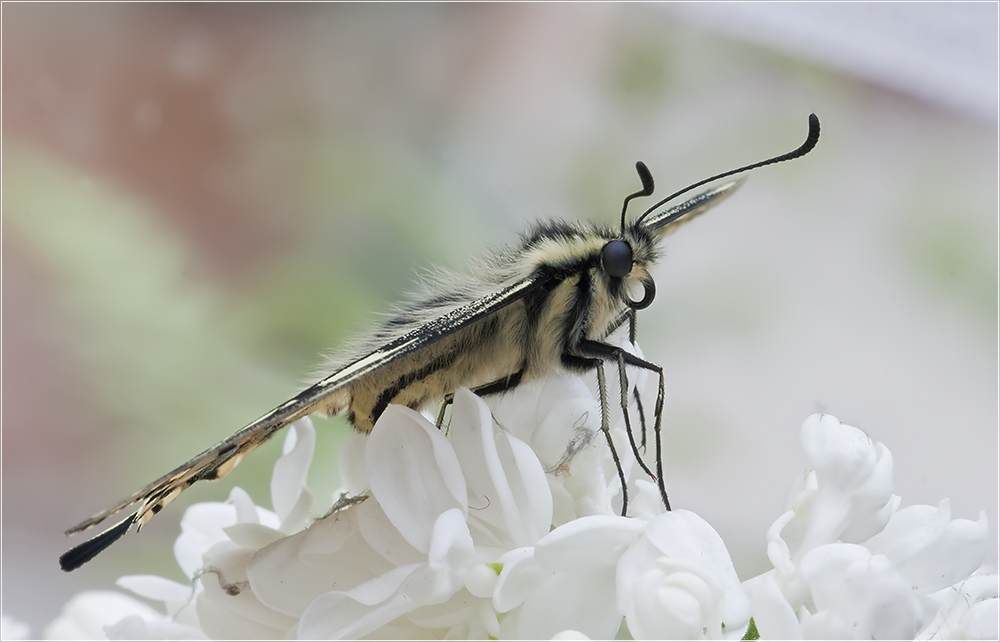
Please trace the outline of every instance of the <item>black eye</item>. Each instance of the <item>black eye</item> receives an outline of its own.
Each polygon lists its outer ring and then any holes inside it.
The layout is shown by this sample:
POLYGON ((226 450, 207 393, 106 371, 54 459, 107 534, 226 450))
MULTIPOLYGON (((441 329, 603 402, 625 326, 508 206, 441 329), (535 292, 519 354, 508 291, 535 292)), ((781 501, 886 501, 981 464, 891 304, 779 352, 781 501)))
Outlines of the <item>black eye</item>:
POLYGON ((626 276, 631 271, 633 259, 632 250, 628 243, 622 240, 612 240, 604 246, 602 253, 602 262, 605 272, 612 277, 620 278, 626 276))

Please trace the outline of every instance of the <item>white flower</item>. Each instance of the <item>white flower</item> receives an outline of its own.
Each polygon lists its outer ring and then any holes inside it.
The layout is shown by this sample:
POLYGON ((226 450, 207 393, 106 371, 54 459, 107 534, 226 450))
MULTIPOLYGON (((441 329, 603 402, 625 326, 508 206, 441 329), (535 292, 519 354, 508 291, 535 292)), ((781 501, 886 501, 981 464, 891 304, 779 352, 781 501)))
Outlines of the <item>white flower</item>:
MULTIPOLYGON (((197 592, 197 621, 209 637, 359 637, 365 635, 484 635, 500 633, 496 614, 489 604, 497 572, 487 565, 518 544, 533 543, 551 529, 552 503, 546 474, 529 447, 515 437, 494 429, 489 407, 465 389, 456 395, 452 421, 452 442, 418 413, 395 405, 386 410, 370 437, 359 442, 371 496, 290 535, 303 520, 305 465, 311 456, 313 433, 309 422, 299 422, 276 469, 271 491, 278 514, 254 507, 243 491, 234 490, 229 504, 202 504, 188 510, 176 548, 177 558, 190 578, 198 578, 203 589, 197 592), (298 465, 284 465, 294 457, 298 465)), ((144 596, 168 600, 147 591, 144 596)))
POLYGON ((681 510, 663 514, 651 520, 610 516, 588 516, 558 527, 531 548, 517 549, 501 559, 505 564, 493 600, 498 612, 509 612, 500 630, 509 638, 548 638, 570 628, 596 640, 614 637, 625 617, 631 635, 637 639, 675 639, 722 638, 724 625, 737 638, 741 636, 749 618, 748 602, 721 538, 708 524, 691 512, 681 510))
POLYGON ((146 604, 125 595, 110 591, 87 591, 72 598, 65 606, 62 613, 44 632, 45 639, 54 640, 151 639, 205 639, 204 634, 194 628, 173 621, 146 604))
MULTIPOLYGON (((357 514, 359 546, 364 557, 373 559, 376 574, 365 574, 371 566, 358 564, 358 557, 339 555, 340 550, 318 551, 313 547, 301 546, 294 537, 260 553, 259 564, 268 565, 275 554, 282 560, 287 556, 310 555, 310 563, 329 564, 324 558, 340 558, 334 578, 345 569, 347 578, 366 579, 355 586, 342 586, 314 597, 299 615, 298 637, 362 637, 423 606, 442 604, 459 592, 473 563, 473 540, 469 531, 467 490, 460 463, 447 439, 422 416, 409 409, 393 406, 385 412, 368 440, 364 457, 373 499, 343 511, 357 514), (365 528, 365 522, 374 523, 374 528, 365 528)), ((255 586, 270 593, 283 591, 281 584, 265 580, 265 574, 257 572, 255 586)), ((315 524, 306 534, 321 523, 340 518, 339 514, 315 524)), ((455 404, 466 404, 464 396, 455 404)))
POLYGON ((994 640, 1000 638, 1000 585, 997 574, 977 573, 929 597, 940 605, 933 619, 915 638, 919 640, 936 640, 967 639, 994 640))
POLYGON ((987 539, 987 522, 952 519, 948 503, 898 509, 900 499, 892 494, 892 456, 886 448, 827 415, 808 418, 800 434, 810 467, 794 486, 788 509, 767 532, 767 553, 775 569, 741 584, 724 543, 711 526, 689 510, 663 511, 657 486, 644 475, 614 407, 612 435, 628 485, 629 516, 618 515, 623 498, 618 474, 600 426, 600 405, 578 377, 555 376, 520 388, 489 406, 465 388, 455 394, 449 436, 412 409, 390 405, 369 436, 351 436, 341 453, 345 493, 326 517, 312 520, 312 497, 305 484, 316 436, 308 419, 297 422, 275 467, 271 488, 273 511, 258 507, 244 491, 234 488, 228 502, 197 504, 186 511, 174 552, 190 585, 150 576, 127 576, 118 585, 139 596, 163 604, 161 612, 120 593, 90 592, 73 599, 46 635, 78 638, 327 638, 740 639, 752 615, 763 638, 963 638, 996 636, 1000 586, 997 575, 980 571, 987 539))
POLYGON ((704 520, 689 511, 677 510, 652 519, 648 524, 641 539, 626 551, 617 567, 619 607, 625 612, 629 630, 636 639, 674 638, 683 639, 741 637, 750 617, 749 604, 722 539, 704 520))
MULTIPOLYGON (((506 559, 550 538, 538 551, 544 561, 551 550, 586 556, 589 566, 602 569, 596 579, 604 629, 612 636, 622 624, 628 599, 618 599, 614 567, 623 550, 609 552, 573 539, 564 546, 549 534, 554 525, 566 523, 565 533, 588 530, 577 525, 582 514, 629 524, 630 539, 638 545, 651 515, 662 513, 655 487, 641 477, 622 429, 616 427, 614 438, 642 519, 614 517, 621 498, 618 474, 599 428, 601 407, 578 377, 558 376, 532 386, 523 386, 491 408, 464 388, 455 395, 449 439, 421 415, 403 407, 390 406, 368 437, 351 439, 346 451, 348 487, 369 492, 331 515, 307 525, 311 499, 304 485, 315 435, 308 419, 298 422, 275 469, 271 487, 275 513, 255 506, 243 490, 233 489, 229 502, 193 505, 185 515, 174 553, 194 588, 147 576, 124 578, 119 584, 146 598, 163 602, 167 615, 147 611, 117 623, 109 632, 115 635, 171 635, 158 625, 165 620, 214 637, 435 637, 500 636, 500 623, 531 622, 531 608, 495 609, 506 559)), ((629 591, 647 566, 663 574, 662 553, 634 559, 628 569, 637 579, 621 584, 629 591)), ((545 624, 520 627, 524 636, 581 628, 570 622, 556 631, 545 624)), ((651 610, 646 607, 628 617, 640 624, 651 610)), ((573 578, 557 571, 559 583, 573 578)))
POLYGON ((754 620, 762 638, 910 639, 919 634, 933 637, 937 631, 961 631, 963 635, 996 631, 982 623, 983 616, 996 609, 997 575, 982 575, 974 582, 970 577, 984 561, 989 532, 984 512, 976 522, 951 518, 947 499, 937 507, 913 506, 897 511, 900 499, 892 494, 892 456, 882 444, 873 444, 865 434, 826 415, 812 415, 801 428, 802 444, 811 467, 792 493, 790 510, 779 518, 768 531, 768 556, 775 569, 744 584, 751 596, 754 620), (964 611, 955 595, 966 595, 964 611), (969 586, 973 593, 963 593, 961 586, 969 586))
MULTIPOLYGON (((227 625, 227 609, 205 608, 203 601, 216 597, 211 589, 219 587, 218 576, 227 574, 226 587, 238 591, 240 576, 226 565, 234 550, 242 550, 235 540, 258 547, 262 539, 282 537, 281 529, 283 520, 291 530, 298 527, 296 523, 304 523, 308 510, 302 508, 308 493, 304 486, 306 467, 311 459, 315 437, 311 422, 307 419, 297 422, 286 440, 285 453, 276 463, 272 489, 273 503, 286 509, 281 516, 256 506, 242 489, 234 488, 227 503, 210 502, 193 505, 187 510, 181 523, 182 532, 175 544, 174 551, 180 567, 194 584, 184 585, 156 576, 125 576, 118 581, 119 586, 147 599, 163 602, 166 615, 133 598, 111 591, 90 591, 76 596, 64 607, 62 615, 46 629, 45 636, 50 639, 202 639, 227 625), (193 580, 213 577, 216 581, 207 583, 210 595, 207 599, 204 584, 193 580), (301 480, 297 489, 294 480, 301 480)), ((248 627, 242 619, 235 617, 237 627, 222 637, 235 637, 237 631, 253 635, 262 633, 259 627, 248 627)), ((219 600, 220 605, 228 606, 233 603, 219 600)))

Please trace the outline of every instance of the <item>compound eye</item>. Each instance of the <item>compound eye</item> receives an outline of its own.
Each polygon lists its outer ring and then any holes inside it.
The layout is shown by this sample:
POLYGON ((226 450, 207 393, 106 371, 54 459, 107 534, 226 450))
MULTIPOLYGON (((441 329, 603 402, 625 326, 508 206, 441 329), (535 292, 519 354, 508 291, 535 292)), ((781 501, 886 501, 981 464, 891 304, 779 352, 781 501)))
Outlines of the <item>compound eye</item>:
POLYGON ((633 256, 631 248, 628 243, 623 240, 618 239, 611 241, 604 246, 602 253, 602 262, 605 272, 612 277, 619 278, 625 277, 631 271, 633 260, 633 256))

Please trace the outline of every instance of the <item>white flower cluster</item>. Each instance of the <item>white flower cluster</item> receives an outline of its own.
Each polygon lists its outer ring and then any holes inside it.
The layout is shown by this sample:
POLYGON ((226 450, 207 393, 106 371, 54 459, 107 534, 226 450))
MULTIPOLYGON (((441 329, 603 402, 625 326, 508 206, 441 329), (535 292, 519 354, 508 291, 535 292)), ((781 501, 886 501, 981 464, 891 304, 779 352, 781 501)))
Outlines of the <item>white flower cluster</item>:
POLYGON ((308 418, 295 423, 270 484, 274 512, 255 506, 243 490, 234 489, 227 503, 195 504, 185 514, 174 552, 191 585, 150 576, 124 576, 118 584, 142 597, 164 603, 165 614, 118 592, 90 592, 76 597, 46 632, 48 638, 177 639, 234 638, 577 638, 740 639, 753 615, 762 637, 996 637, 998 577, 976 572, 985 555, 987 522, 949 519, 946 501, 938 509, 918 506, 896 511, 899 499, 891 495, 892 456, 861 433, 827 416, 812 416, 803 427, 803 441, 812 471, 804 476, 788 510, 767 533, 773 570, 741 585, 720 535, 698 516, 682 509, 664 513, 657 490, 637 465, 623 427, 613 429, 613 438, 629 483, 629 518, 616 515, 622 496, 617 471, 600 428, 600 404, 579 377, 555 376, 535 386, 523 386, 491 407, 466 389, 456 393, 448 438, 422 415, 401 406, 389 406, 370 435, 351 437, 341 454, 345 492, 333 513, 312 521, 312 497, 304 484, 316 437, 308 418))
POLYGON ((802 425, 801 440, 810 467, 791 493, 789 510, 774 523, 767 533, 767 554, 775 569, 745 583, 758 632, 764 639, 997 639, 1000 608, 998 575, 978 572, 988 550, 988 525, 984 511, 976 522, 951 518, 948 499, 936 507, 919 505, 897 510, 901 499, 892 494, 893 457, 885 445, 873 443, 861 430, 842 424, 830 415, 813 415, 802 425))

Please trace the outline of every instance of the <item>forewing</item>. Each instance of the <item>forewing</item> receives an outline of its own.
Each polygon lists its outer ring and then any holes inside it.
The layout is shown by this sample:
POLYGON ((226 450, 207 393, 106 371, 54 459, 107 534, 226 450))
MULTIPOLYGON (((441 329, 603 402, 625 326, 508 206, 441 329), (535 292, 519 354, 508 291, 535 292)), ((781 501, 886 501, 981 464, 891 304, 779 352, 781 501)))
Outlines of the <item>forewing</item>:
POLYGON ((732 193, 743 183, 742 179, 725 183, 705 191, 679 204, 657 213, 651 214, 641 222, 642 226, 655 233, 661 238, 675 231, 678 227, 718 204, 732 193))
POLYGON ((66 531, 67 536, 83 531, 134 504, 140 504, 135 513, 104 532, 72 549, 59 559, 63 570, 74 570, 94 557, 120 538, 134 522, 141 527, 164 507, 194 483, 203 479, 218 479, 229 473, 247 454, 283 428, 311 412, 327 398, 357 380, 400 358, 425 348, 485 317, 519 300, 547 283, 547 277, 533 275, 453 310, 405 333, 385 345, 325 378, 221 442, 141 489, 112 507, 97 514, 66 531))

